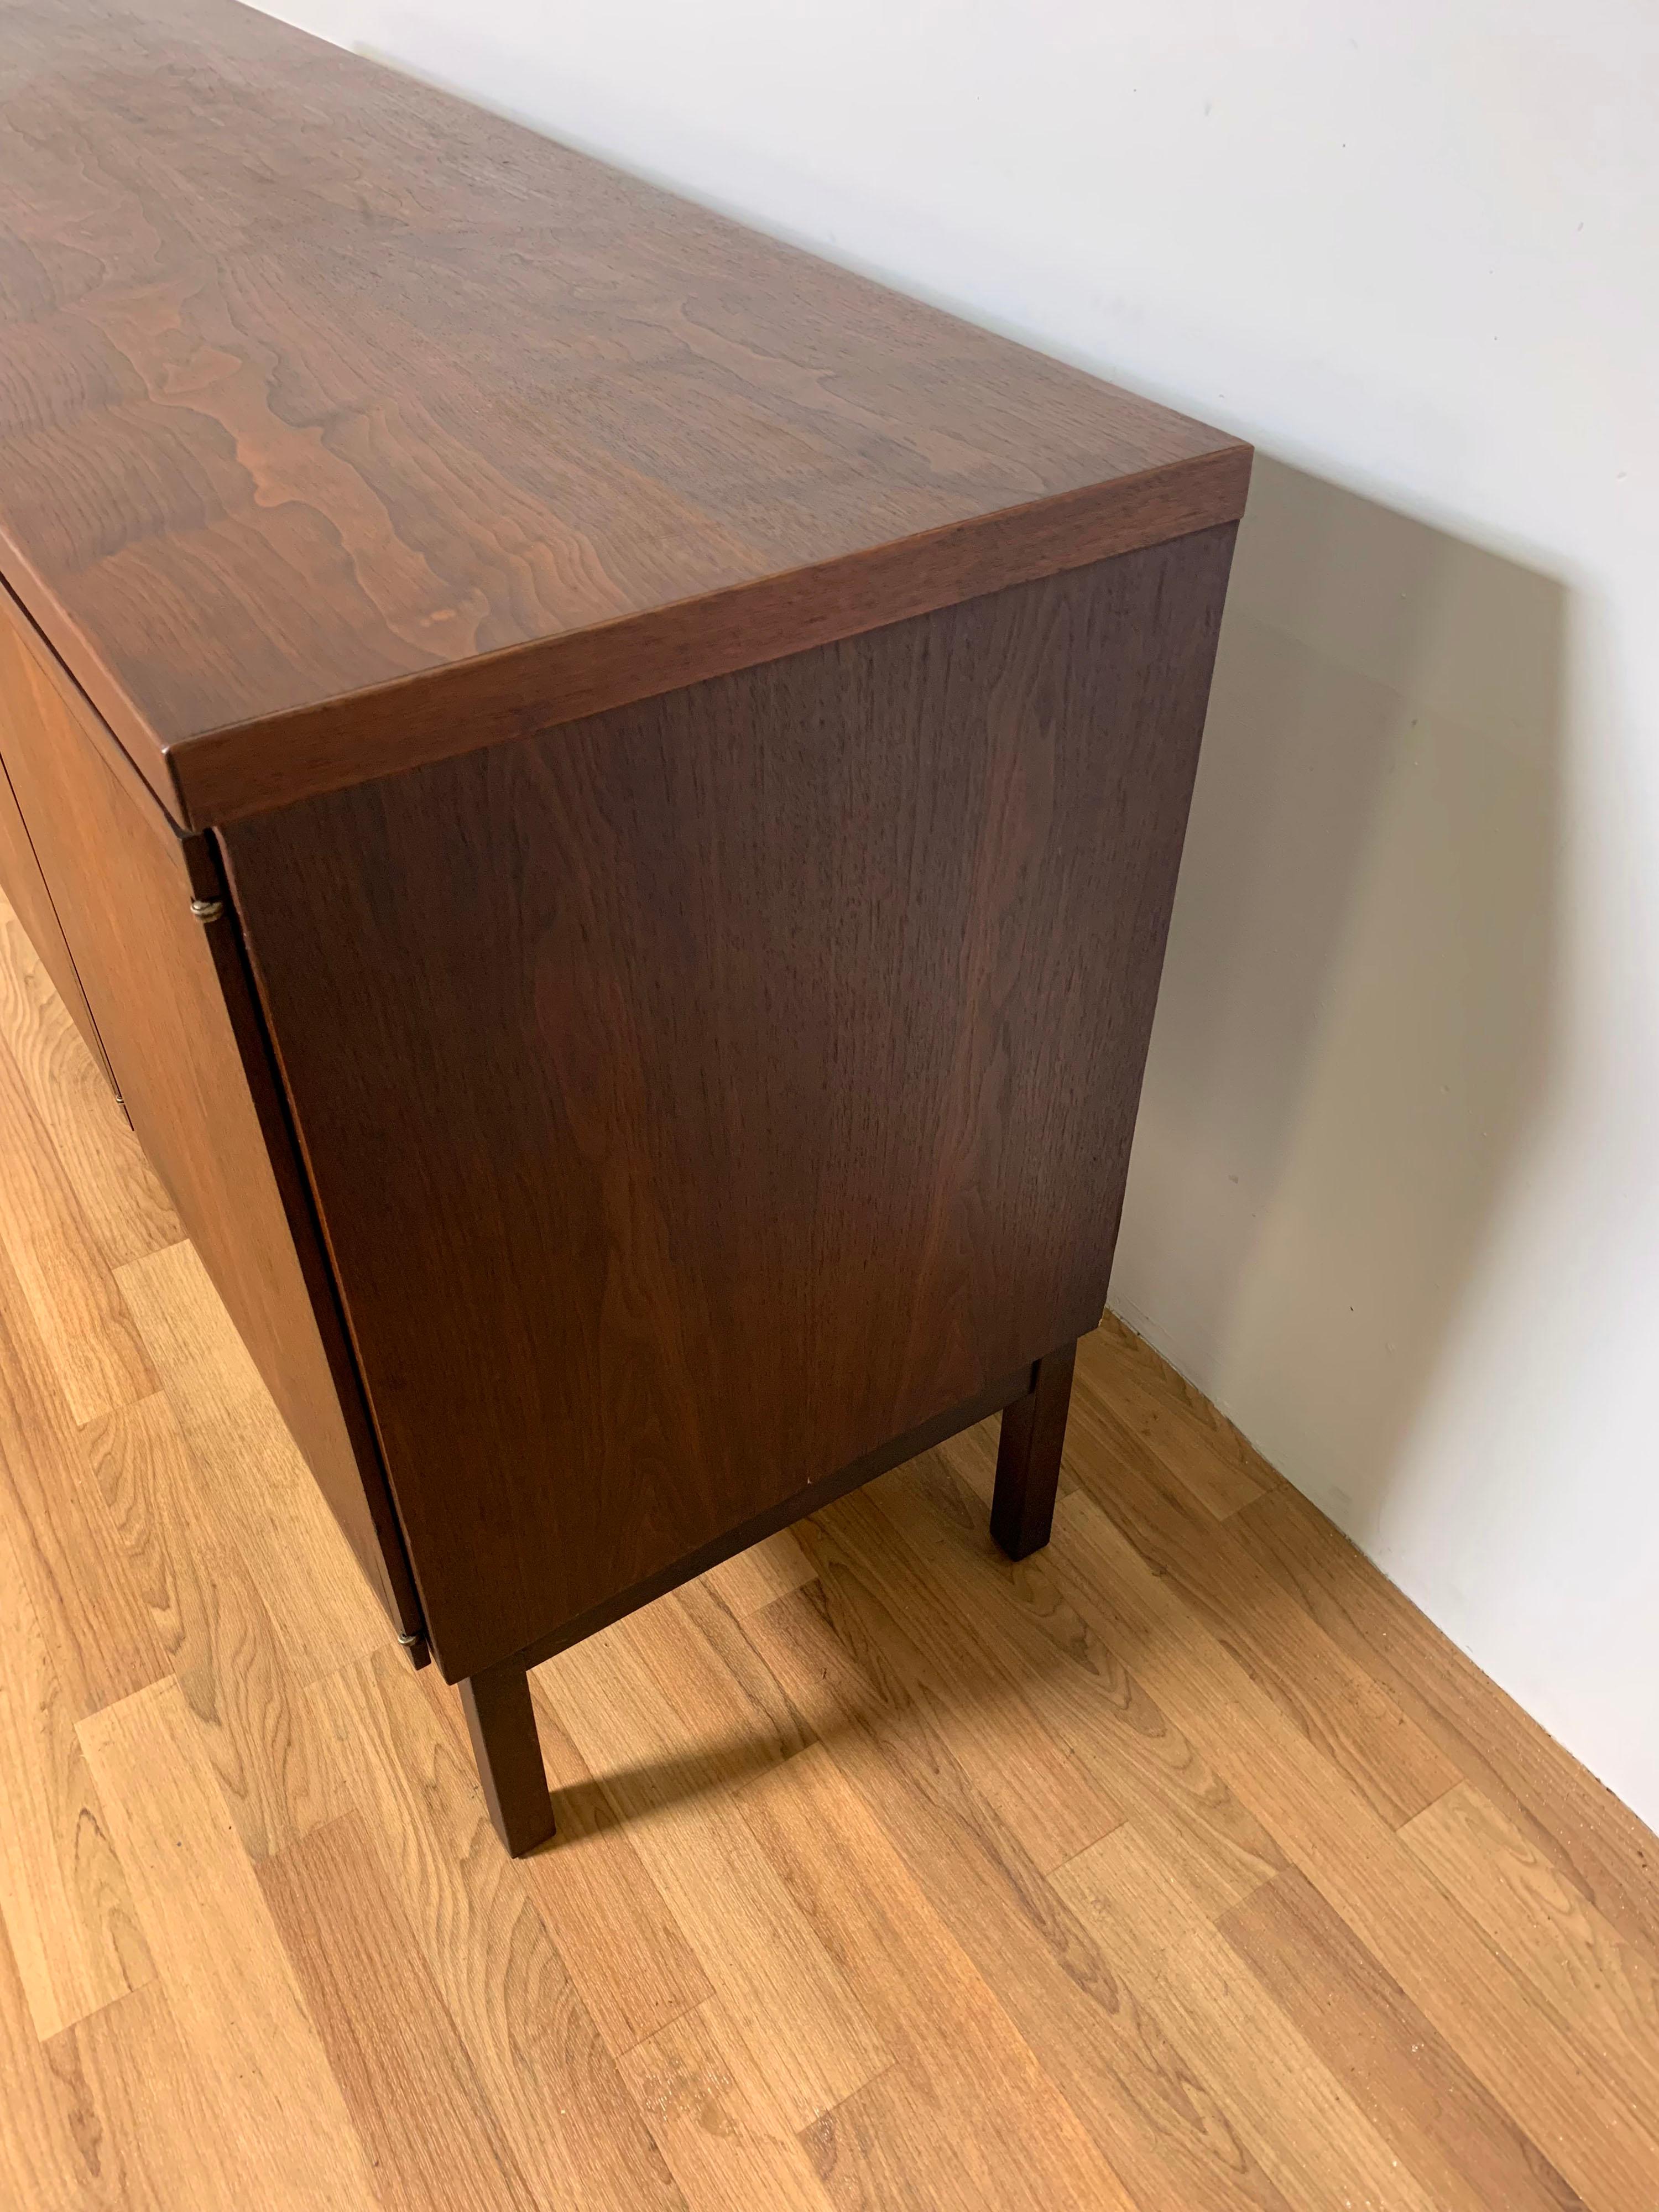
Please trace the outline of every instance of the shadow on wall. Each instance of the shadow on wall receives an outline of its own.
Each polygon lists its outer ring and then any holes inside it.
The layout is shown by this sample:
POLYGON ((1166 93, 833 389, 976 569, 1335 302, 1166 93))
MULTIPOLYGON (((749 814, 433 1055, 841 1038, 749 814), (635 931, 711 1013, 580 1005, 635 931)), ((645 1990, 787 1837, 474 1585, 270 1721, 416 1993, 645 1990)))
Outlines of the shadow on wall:
POLYGON ((1266 1455, 1362 1542, 1373 1534, 1416 1422, 1427 1408, 1544 1103, 1556 1028, 1566 591, 1561 583, 1262 457, 1241 534, 1137 1137, 1111 1303, 1218 1401, 1266 1455))

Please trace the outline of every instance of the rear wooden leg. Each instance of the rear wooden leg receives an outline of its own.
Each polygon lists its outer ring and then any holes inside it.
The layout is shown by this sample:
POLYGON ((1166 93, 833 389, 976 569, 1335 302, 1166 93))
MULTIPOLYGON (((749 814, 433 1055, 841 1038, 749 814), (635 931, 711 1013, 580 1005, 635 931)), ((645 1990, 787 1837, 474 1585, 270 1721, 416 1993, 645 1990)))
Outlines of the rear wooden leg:
POLYGON ((511 1856, 524 1856, 553 1834, 555 1821, 525 1667, 509 1662, 460 1681, 459 1687, 477 1768, 493 1825, 511 1856))
POLYGON ((1073 1341, 1036 1362, 1032 1390, 1010 1404, 1003 1412, 990 1525, 994 1539, 1011 1558, 1020 1560, 1048 1542, 1069 1407, 1076 1346, 1073 1341))

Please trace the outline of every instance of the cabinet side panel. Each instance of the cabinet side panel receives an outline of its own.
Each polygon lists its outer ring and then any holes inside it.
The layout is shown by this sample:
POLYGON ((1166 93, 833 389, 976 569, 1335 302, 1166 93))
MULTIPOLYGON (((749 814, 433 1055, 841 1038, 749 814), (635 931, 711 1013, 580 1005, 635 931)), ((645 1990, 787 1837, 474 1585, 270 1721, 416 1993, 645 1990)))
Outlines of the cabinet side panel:
POLYGON ((185 840, 106 757, 110 741, 14 608, 0 605, 0 684, 6 765, 38 863, 132 1121, 289 1428, 375 1589, 396 1619, 413 1613, 413 1595, 400 1552, 387 1563, 385 1541, 397 1542, 388 1501, 378 1522, 368 1482, 385 1488, 378 1461, 361 1468, 321 1331, 338 1318, 313 1310, 325 1261, 313 1255, 319 1279, 308 1288, 295 1233, 305 1234, 300 1166, 268 1149, 285 1144, 272 1078, 258 1062, 257 1018, 229 915, 207 927, 190 912, 192 896, 214 888, 215 861, 201 836, 185 840), (252 1085, 263 1079, 270 1093, 264 1125, 252 1085))
POLYGON ((440 1662, 452 1679, 510 1654, 1096 1324, 1104 1297, 1231 546, 1231 529, 1214 530, 225 829, 222 842, 440 1662))
POLYGON ((0 889, 13 908, 51 981, 96 1062, 113 1087, 108 1060, 90 1013, 82 986, 4 766, 5 731, 3 716, 0 716, 0 889))

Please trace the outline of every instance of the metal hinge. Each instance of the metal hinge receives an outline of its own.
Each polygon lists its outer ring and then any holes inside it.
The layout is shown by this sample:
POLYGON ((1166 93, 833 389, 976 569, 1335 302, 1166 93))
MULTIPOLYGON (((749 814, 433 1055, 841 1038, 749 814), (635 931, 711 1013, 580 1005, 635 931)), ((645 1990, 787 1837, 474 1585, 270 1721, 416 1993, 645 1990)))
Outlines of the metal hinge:
POLYGON ((222 917, 225 910, 224 902, 220 899, 192 898, 190 903, 190 911, 194 917, 204 924, 216 921, 222 917))

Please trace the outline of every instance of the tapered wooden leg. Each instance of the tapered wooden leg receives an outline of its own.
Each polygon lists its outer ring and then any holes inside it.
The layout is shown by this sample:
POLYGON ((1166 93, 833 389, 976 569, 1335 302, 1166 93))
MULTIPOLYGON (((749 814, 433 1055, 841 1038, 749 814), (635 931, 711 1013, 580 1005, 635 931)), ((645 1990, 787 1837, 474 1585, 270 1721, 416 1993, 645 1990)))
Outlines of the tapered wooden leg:
POLYGON ((1020 1560, 1045 1545, 1049 1539, 1070 1400, 1075 1352, 1075 1342, 1062 1346, 1036 1363, 1032 1391, 1011 1403, 1003 1413, 990 1524, 995 1542, 1012 1559, 1020 1560))
POLYGON ((460 1681, 460 1695, 485 1799, 494 1826, 510 1855, 521 1856, 553 1835, 555 1822, 525 1667, 510 1663, 460 1681))

